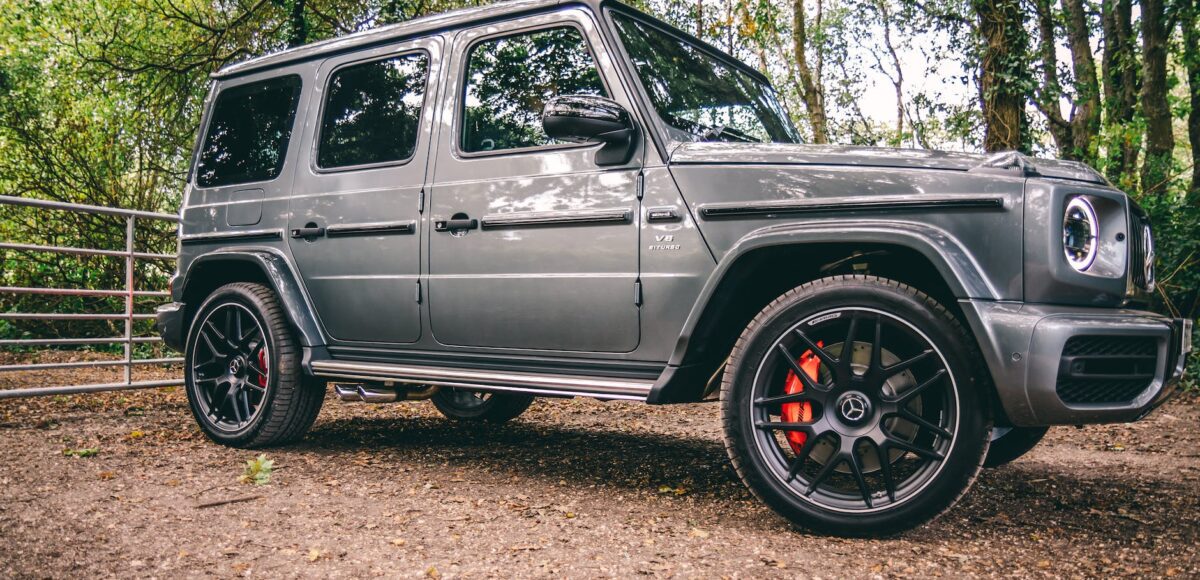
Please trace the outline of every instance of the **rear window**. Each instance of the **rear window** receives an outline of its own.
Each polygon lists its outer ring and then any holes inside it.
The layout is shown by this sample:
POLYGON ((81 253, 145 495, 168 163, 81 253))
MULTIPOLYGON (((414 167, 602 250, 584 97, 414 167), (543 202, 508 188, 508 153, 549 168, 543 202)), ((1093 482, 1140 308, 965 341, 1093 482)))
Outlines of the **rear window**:
POLYGON ((318 164, 322 169, 401 161, 412 156, 416 146, 420 112, 423 103, 427 78, 428 60, 424 54, 411 54, 390 59, 346 67, 336 72, 330 81, 322 122, 318 164))
POLYGON ((210 187, 275 179, 282 169, 291 135, 301 83, 299 76, 292 75, 238 86, 223 90, 217 98, 197 166, 197 185, 210 187))

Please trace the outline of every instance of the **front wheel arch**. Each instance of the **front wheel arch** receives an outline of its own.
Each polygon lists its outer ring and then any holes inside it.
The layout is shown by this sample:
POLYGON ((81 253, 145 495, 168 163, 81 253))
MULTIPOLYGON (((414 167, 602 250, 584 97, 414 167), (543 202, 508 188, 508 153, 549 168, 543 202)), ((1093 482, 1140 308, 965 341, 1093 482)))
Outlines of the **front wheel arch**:
POLYGON ((717 270, 690 316, 669 363, 668 371, 651 392, 648 402, 658 404, 701 401, 705 392, 706 380, 720 369, 742 330, 763 307, 788 290, 833 274, 865 273, 891 279, 917 289, 941 303, 967 327, 956 301, 967 294, 965 287, 949 274, 951 270, 942 259, 930 260, 929 251, 916 250, 912 245, 848 240, 835 243, 765 243, 730 255, 717 270))

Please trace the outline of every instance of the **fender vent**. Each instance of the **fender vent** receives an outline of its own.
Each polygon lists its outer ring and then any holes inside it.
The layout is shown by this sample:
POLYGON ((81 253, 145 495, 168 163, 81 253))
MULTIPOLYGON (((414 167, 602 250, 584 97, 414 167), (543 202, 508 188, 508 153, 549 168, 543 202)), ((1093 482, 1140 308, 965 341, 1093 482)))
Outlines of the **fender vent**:
POLYGON ((1068 404, 1121 404, 1131 402, 1151 386, 1156 374, 1158 358, 1158 340, 1154 337, 1100 336, 1076 336, 1067 341, 1061 357, 1056 390, 1061 400, 1068 404))

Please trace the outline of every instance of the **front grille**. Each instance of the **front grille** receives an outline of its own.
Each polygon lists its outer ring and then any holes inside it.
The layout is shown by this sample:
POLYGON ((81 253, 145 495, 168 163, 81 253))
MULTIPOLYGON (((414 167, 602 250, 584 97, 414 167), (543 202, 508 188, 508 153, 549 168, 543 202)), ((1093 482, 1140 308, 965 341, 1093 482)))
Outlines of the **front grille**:
POLYGON ((1069 339, 1063 349, 1056 388, 1059 398, 1066 404, 1116 404, 1127 403, 1135 399, 1150 387, 1155 377, 1158 358, 1158 340, 1154 337, 1102 336, 1077 336, 1069 339))
POLYGON ((1133 283, 1137 288, 1147 291, 1152 290, 1154 278, 1153 271, 1153 261, 1152 236, 1147 238, 1146 233, 1149 228, 1149 220, 1142 209, 1131 202, 1130 208, 1129 257, 1129 273, 1133 283))

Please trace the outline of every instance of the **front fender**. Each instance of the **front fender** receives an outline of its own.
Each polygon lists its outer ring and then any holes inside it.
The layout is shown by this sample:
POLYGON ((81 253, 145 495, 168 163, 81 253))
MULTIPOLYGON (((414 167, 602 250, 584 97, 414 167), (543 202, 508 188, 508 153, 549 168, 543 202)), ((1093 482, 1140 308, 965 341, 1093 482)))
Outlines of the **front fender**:
POLYGON ((670 360, 669 365, 682 365, 691 338, 722 281, 739 261, 754 251, 771 246, 818 244, 841 244, 850 247, 863 244, 899 246, 918 252, 935 267, 957 299, 997 300, 1003 297, 993 282, 981 274, 983 269, 974 256, 958 239, 947 231, 927 223, 911 221, 866 219, 835 219, 773 225, 751 231, 740 239, 726 252, 709 278, 689 315, 670 360))
POLYGON ((306 347, 319 347, 327 344, 326 338, 317 324, 312 304, 299 282, 292 265, 285 255, 277 249, 268 247, 240 247, 215 250, 193 258, 183 276, 182 297, 203 296, 220 285, 245 280, 246 268, 253 268, 261 274, 261 281, 266 283, 279 297, 285 316, 296 331, 302 345, 306 347))

